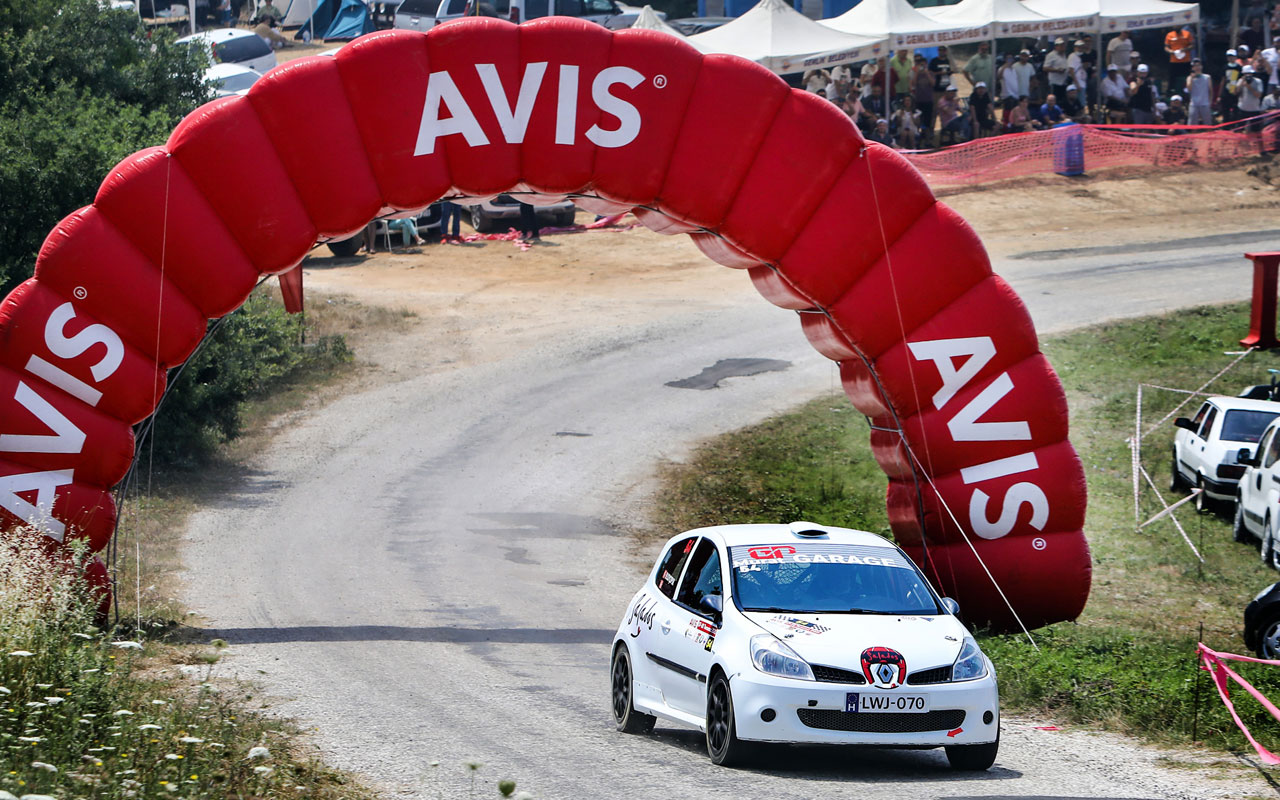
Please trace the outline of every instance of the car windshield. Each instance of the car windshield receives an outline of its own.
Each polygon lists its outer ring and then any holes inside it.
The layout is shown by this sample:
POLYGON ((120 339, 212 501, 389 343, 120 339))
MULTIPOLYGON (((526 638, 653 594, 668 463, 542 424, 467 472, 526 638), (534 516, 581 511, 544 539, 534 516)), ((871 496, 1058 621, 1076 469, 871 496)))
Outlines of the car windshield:
POLYGON ((257 80, 260 76, 255 72, 236 73, 235 74, 217 79, 215 82, 219 90, 230 92, 234 92, 249 89, 257 80))
POLYGON ((730 547, 734 596, 745 611, 812 613, 921 614, 927 615, 940 613, 937 603, 919 572, 899 550, 891 547, 812 542, 806 543, 730 547))
POLYGON ((1231 410, 1226 413, 1220 437, 1223 440, 1250 443, 1258 443, 1266 427, 1278 414, 1273 412, 1250 410, 1231 410))

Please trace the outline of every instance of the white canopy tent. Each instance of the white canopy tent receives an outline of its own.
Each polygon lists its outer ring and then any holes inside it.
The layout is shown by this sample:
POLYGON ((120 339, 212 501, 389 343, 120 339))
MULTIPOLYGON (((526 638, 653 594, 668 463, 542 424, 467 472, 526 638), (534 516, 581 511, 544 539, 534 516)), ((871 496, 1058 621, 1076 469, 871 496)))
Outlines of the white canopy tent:
POLYGON ((1169 28, 1198 24, 1200 20, 1199 3, 1170 2, 1166 0, 1024 0, 1024 5, 1032 10, 1047 16, 1075 16, 1096 14, 1099 18, 1097 31, 1101 33, 1118 33, 1122 30, 1131 31, 1152 28, 1169 28))
POLYGON ((991 38, 990 24, 972 26, 938 22, 913 8, 906 0, 862 0, 856 6, 838 17, 821 21, 821 25, 846 33, 887 38, 892 49, 908 49, 984 41, 991 38))
POLYGON ((874 59, 883 53, 885 36, 857 35, 835 31, 804 16, 783 0, 761 0, 757 5, 736 19, 712 30, 687 38, 690 43, 704 52, 737 55, 760 64, 779 75, 874 59))
POLYGON ((318 0, 289 0, 284 11, 284 15, 280 22, 281 27, 293 28, 302 26, 310 20, 318 5, 318 0))
POLYGON ((646 4, 639 13, 635 21, 630 27, 634 29, 644 29, 660 31, 675 37, 698 49, 703 50, 700 45, 678 30, 668 24, 653 10, 651 6, 646 4))
MULTIPOLYGON (((1071 32, 1096 31, 1098 23, 1098 15, 1077 13, 1064 16, 1041 13, 1015 0, 961 0, 959 4, 921 9, 922 13, 937 22, 971 28, 987 25, 992 27, 992 38, 1025 36, 1036 37, 1071 32)), ((1064 7, 1076 8, 1078 4, 1067 2, 1064 7)))

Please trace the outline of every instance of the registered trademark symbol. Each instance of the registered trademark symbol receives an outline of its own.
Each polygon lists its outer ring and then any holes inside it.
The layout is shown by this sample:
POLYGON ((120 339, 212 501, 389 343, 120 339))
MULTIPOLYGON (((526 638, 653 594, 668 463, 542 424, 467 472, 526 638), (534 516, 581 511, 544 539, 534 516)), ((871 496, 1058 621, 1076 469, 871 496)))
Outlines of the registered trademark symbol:
POLYGON ((1035 537, 1032 541, 1032 545, 1035 550, 1039 551, 1044 550, 1047 546, 1046 539, 1039 537, 1035 537))
POLYGON ((78 286, 73 290, 73 294, 75 298, 79 300, 83 300, 87 298, 88 293, 86 289, 82 286, 78 286))
POLYGON ((656 88, 660 89, 664 88, 667 84, 667 78, 663 75, 658 75, 653 78, 653 83, 656 88))

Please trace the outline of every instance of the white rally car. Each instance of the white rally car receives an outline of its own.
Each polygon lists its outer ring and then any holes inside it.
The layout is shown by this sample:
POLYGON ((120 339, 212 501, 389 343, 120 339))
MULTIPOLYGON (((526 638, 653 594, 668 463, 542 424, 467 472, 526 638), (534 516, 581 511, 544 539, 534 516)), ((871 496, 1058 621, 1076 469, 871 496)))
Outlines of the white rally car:
POLYGON ((613 715, 620 731, 640 733, 652 730, 657 716, 703 729, 711 759, 718 764, 740 763, 757 742, 811 743, 944 748, 953 768, 982 770, 994 764, 999 742, 998 691, 993 667, 956 615, 956 602, 938 596, 907 556, 890 542, 869 532, 801 523, 719 526, 689 531, 668 541, 643 587, 633 598, 613 639, 611 678, 613 715))

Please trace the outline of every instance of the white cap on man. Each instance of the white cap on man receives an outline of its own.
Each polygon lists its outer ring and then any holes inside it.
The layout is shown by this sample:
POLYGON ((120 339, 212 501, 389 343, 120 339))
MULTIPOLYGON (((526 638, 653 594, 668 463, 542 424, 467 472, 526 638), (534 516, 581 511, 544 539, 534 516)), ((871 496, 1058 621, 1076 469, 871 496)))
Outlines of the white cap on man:
POLYGON ((1137 68, 1137 73, 1144 74, 1149 72, 1149 67, 1145 64, 1139 64, 1137 68))

